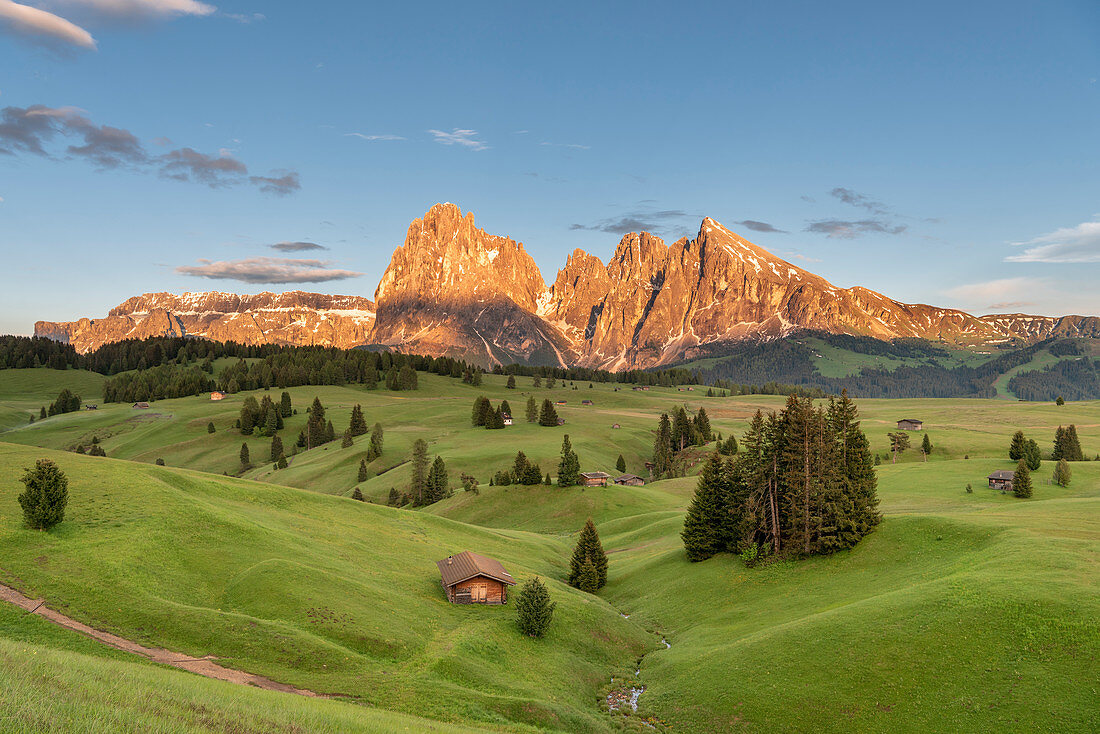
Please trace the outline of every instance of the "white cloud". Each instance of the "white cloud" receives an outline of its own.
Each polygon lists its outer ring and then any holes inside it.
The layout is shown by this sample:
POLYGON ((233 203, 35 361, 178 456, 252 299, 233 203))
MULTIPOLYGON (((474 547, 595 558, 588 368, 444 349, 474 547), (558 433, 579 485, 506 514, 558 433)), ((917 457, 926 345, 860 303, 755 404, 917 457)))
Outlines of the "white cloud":
POLYGON ((1077 263, 1093 263, 1100 262, 1100 221, 1082 223, 1074 227, 1061 228, 1050 233, 1028 241, 1012 244, 1026 248, 1022 252, 1004 258, 1008 262, 1077 263))
POLYGON ((317 283, 358 277, 363 273, 347 270, 329 268, 330 262, 313 259, 297 259, 262 257, 254 257, 241 260, 212 262, 204 259, 199 260, 199 266, 180 266, 175 269, 177 273, 211 279, 224 279, 257 284, 317 283))
POLYGON ((129 18, 171 17, 187 15, 202 16, 211 15, 217 9, 213 6, 194 0, 49 0, 46 4, 52 6, 67 6, 75 9, 86 10, 105 17, 129 18))
POLYGON ((362 133, 354 132, 345 134, 345 136, 354 137, 369 141, 399 141, 406 140, 406 138, 401 136, 389 134, 368 135, 362 133))
POLYGON ((0 22, 16 35, 28 37, 34 40, 60 42, 87 49, 96 49, 96 42, 87 30, 57 15, 40 9, 16 3, 11 0, 0 0, 0 22))
POLYGON ((489 146, 482 141, 474 139, 478 134, 476 130, 461 129, 455 128, 450 133, 430 128, 427 132, 433 135, 436 142, 446 145, 458 145, 469 148, 471 150, 478 151, 487 149, 489 146))
POLYGON ((946 295, 954 299, 965 308, 973 310, 1000 310, 1032 305, 1037 301, 1047 299, 1049 284, 1044 278, 1015 277, 961 285, 943 291, 946 295))

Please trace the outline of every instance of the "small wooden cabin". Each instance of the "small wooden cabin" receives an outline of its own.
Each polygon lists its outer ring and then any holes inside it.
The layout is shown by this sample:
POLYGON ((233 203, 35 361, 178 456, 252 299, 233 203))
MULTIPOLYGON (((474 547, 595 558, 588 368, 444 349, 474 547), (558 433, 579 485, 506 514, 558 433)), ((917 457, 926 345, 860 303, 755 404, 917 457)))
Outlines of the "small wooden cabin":
POLYGON ((619 423, 615 423, 610 427, 613 429, 621 429, 621 425, 619 423))
POLYGON ((641 486, 645 484, 645 480, 641 477, 631 474, 623 474, 613 480, 616 485, 629 486, 641 486))
POLYGON ((225 399, 225 393, 218 391, 213 391, 210 395, 210 400, 215 401, 219 401, 225 399))
POLYGON ((148 409, 150 406, 148 402, 141 401, 133 404, 133 408, 138 409, 148 409))
POLYGON ((461 604, 506 604, 508 586, 515 585, 515 580, 503 567, 499 561, 467 551, 464 551, 436 562, 441 575, 441 584, 450 603, 461 604))
POLYGON ((588 399, 581 400, 581 404, 586 406, 590 406, 594 404, 592 400, 588 399))
POLYGON ((607 480, 610 479, 610 475, 601 471, 594 472, 580 472, 581 485, 585 486, 607 486, 607 480))
POLYGON ((988 475, 988 483, 990 488, 1005 491, 1012 491, 1013 487, 1014 471, 1006 470, 997 470, 988 475))
POLYGON ((559 406, 568 404, 566 400, 558 400, 557 402, 556 400, 556 405, 560 405, 559 406))
POLYGON ((511 415, 507 413, 502 413, 502 419, 504 426, 509 426, 513 425, 513 419, 511 415))
POLYGON ((918 431, 923 430, 923 423, 921 420, 913 419, 902 419, 897 422, 897 427, 899 430, 918 431))

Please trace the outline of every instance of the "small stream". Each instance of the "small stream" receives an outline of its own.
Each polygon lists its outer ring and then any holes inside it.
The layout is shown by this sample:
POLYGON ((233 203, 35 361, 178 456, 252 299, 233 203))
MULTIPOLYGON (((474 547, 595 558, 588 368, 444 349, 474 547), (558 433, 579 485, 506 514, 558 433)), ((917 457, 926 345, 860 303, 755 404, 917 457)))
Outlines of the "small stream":
MULTIPOLYGON (((645 685, 640 683, 627 687, 623 685, 611 689, 606 698, 610 712, 620 711, 628 707, 633 712, 637 712, 639 698, 646 689, 645 685)), ((642 658, 639 658, 635 672, 635 679, 640 678, 642 658)), ((666 650, 672 648, 666 637, 662 636, 660 642, 664 645, 666 650)), ((619 612, 625 620, 630 618, 629 614, 619 612)), ((611 685, 615 685, 615 678, 611 677, 611 685)), ((645 722, 650 728, 654 728, 652 724, 645 722)))

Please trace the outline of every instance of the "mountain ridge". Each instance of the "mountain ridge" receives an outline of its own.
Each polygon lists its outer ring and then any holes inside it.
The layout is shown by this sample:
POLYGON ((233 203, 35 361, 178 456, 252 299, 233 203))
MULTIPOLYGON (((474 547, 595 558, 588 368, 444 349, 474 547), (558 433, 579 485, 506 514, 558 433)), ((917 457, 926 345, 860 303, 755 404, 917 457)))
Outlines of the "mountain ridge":
POLYGON ((35 334, 67 342, 83 353, 110 341, 159 335, 190 336, 249 343, 316 344, 346 348, 366 344, 385 345, 400 351, 459 357, 488 366, 511 362, 596 367, 615 370, 664 366, 704 356, 711 350, 740 341, 778 338, 806 329, 889 340, 904 337, 971 346, 1034 342, 1055 336, 1100 337, 1100 318, 1083 316, 973 315, 960 310, 900 302, 861 286, 842 288, 771 253, 706 216, 693 240, 685 236, 670 244, 646 231, 623 236, 607 264, 581 249, 574 250, 549 286, 521 242, 477 228, 473 215, 449 204, 436 204, 409 225, 404 243, 396 248, 371 300, 361 296, 316 294, 300 291, 246 295, 217 292, 144 294, 130 298, 101 319, 35 323, 35 334))

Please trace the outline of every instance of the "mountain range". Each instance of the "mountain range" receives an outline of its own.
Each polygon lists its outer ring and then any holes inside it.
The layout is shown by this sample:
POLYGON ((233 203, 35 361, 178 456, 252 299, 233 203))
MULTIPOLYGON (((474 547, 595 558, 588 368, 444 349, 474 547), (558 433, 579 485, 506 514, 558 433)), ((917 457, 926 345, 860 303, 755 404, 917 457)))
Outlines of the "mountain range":
POLYGON ((487 366, 512 362, 594 367, 617 370, 669 365, 726 351, 740 341, 780 338, 802 330, 868 336, 884 340, 907 337, 965 346, 1027 344, 1053 337, 1100 337, 1100 318, 1076 316, 973 315, 958 310, 899 302, 864 287, 840 288, 744 239, 709 217, 703 219, 695 239, 684 237, 671 244, 647 232, 625 234, 606 266, 599 258, 575 249, 550 286, 520 242, 476 228, 473 214, 449 204, 438 204, 410 224, 404 244, 396 249, 372 299, 359 296, 294 292, 242 295, 214 292, 174 294, 150 293, 128 299, 100 319, 35 323, 35 334, 72 344, 82 353, 112 341, 161 335, 192 336, 224 341, 351 347, 376 344, 411 353, 454 356, 487 366))

